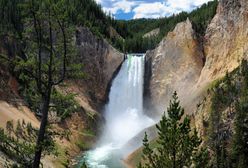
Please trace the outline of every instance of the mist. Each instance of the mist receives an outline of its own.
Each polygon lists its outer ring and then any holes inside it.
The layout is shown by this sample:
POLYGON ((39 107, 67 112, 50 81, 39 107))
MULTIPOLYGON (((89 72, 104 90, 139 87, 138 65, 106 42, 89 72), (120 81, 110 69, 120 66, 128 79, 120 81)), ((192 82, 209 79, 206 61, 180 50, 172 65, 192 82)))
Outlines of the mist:
POLYGON ((132 55, 128 55, 127 59, 124 62, 118 74, 114 80, 111 87, 109 95, 109 103, 105 106, 104 115, 106 122, 102 135, 98 143, 96 148, 86 153, 85 158, 87 165, 91 168, 113 168, 124 167, 120 161, 132 150, 142 145, 142 141, 138 142, 134 145, 127 151, 124 147, 127 143, 139 133, 146 128, 154 124, 154 121, 144 114, 143 105, 143 98, 144 76, 144 61, 145 55, 139 56, 132 55))

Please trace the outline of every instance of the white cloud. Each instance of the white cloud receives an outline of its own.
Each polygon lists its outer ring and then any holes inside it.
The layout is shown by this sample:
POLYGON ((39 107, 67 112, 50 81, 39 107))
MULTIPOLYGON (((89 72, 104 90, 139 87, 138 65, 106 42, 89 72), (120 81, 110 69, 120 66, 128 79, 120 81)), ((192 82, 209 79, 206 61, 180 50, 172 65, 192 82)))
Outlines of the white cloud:
POLYGON ((192 10, 193 7, 196 7, 201 5, 211 0, 167 0, 166 5, 167 6, 175 10, 176 11, 188 11, 192 10))
POLYGON ((103 3, 108 4, 110 5, 103 6, 103 10, 107 12, 112 12, 110 13, 115 14, 119 11, 126 13, 128 13, 132 11, 133 7, 137 6, 137 5, 142 2, 139 2, 135 1, 123 0, 110 0, 112 1, 108 3, 106 2, 105 2, 100 3, 104 5, 105 4, 103 3))
POLYGON ((144 3, 140 4, 132 10, 135 14, 134 13, 134 18, 155 18, 167 16, 171 16, 170 15, 179 13, 183 11, 187 11, 188 12, 197 7, 211 0, 167 0, 163 2, 144 3))
POLYGON ((143 3, 133 9, 134 15, 134 19, 139 18, 155 18, 162 17, 168 15, 172 12, 170 8, 165 5, 165 3, 157 2, 153 2, 155 3, 143 3))
POLYGON ((95 0, 96 2, 100 4, 103 3, 103 0, 95 0))
POLYGON ((198 7, 204 3, 205 3, 211 0, 95 0, 103 6, 103 10, 108 13, 109 11, 113 14, 115 14, 119 12, 128 13, 133 12, 134 14, 133 18, 156 18, 160 17, 169 16, 173 14, 176 14, 182 11, 190 11, 195 8, 198 7))

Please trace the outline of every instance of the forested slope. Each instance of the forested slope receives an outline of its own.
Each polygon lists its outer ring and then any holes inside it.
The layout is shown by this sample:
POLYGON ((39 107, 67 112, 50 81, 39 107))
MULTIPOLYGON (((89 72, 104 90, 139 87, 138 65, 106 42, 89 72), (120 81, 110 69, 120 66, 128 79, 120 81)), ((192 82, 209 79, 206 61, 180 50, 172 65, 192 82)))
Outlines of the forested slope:
POLYGON ((109 84, 115 71, 117 70, 123 59, 123 55, 111 46, 103 37, 107 38, 108 34, 105 34, 101 24, 108 25, 107 16, 102 12, 100 7, 93 1, 60 1, 40 0, 34 1, 30 0, 16 1, 0 0, 0 6, 1 10, 0 31, 0 112, 1 119, 0 138, 0 150, 7 156, 8 162, 3 162, 0 158, 0 167, 14 165, 30 167, 34 160, 35 148, 40 146, 35 144, 37 141, 39 130, 39 125, 43 118, 44 99, 45 101, 50 94, 50 100, 48 104, 49 112, 47 116, 48 122, 45 132, 45 141, 41 160, 44 167, 66 167, 73 164, 73 158, 82 151, 88 149, 94 142, 99 126, 102 122, 100 111, 103 104, 106 100, 109 84), (55 88, 55 83, 59 83, 55 88), (51 90, 47 92, 49 86, 51 90), (48 85, 49 81, 54 80, 48 85), (60 81, 58 79, 62 77, 60 81))
POLYGON ((149 49, 154 49, 159 42, 166 36, 168 32, 172 31, 179 22, 185 21, 188 17, 192 21, 193 27, 198 35, 199 37, 203 36, 208 25, 216 13, 216 9, 218 4, 218 0, 214 0, 207 3, 189 13, 185 12, 182 12, 178 14, 173 16, 155 19, 138 19, 127 21, 117 21, 114 26, 121 36, 125 38, 125 50, 128 52, 145 52, 149 49), (158 36, 148 38, 144 38, 143 35, 157 28, 161 29, 158 36), (122 27, 122 30, 118 29, 122 27))
MULTIPOLYGON (((129 52, 145 52, 149 49, 153 49, 170 30, 174 29, 177 23, 185 20, 189 17, 198 36, 201 37, 205 31, 206 26, 212 18, 215 13, 217 1, 211 2, 190 13, 183 12, 179 14, 167 18, 153 19, 142 19, 127 21, 119 21, 104 13, 99 5, 94 0, 58 0, 54 1, 46 0, 0 0, 0 55, 1 53, 0 72, 3 73, 6 71, 5 75, 0 76, 0 82, 4 84, 0 89, 0 94, 5 96, 14 93, 13 100, 18 99, 25 107, 29 107, 28 114, 32 113, 33 117, 35 113, 39 121, 35 120, 35 124, 38 125, 42 115, 41 110, 43 103, 42 96, 39 92, 48 86, 42 82, 43 87, 36 86, 37 81, 42 80, 46 82, 48 78, 47 72, 55 72, 53 78, 57 79, 62 75, 63 63, 70 64, 66 70, 70 75, 64 75, 65 82, 52 88, 50 105, 53 113, 50 117, 54 117, 47 133, 46 149, 49 154, 55 152, 56 146, 59 153, 59 159, 55 160, 56 166, 60 165, 67 166, 71 163, 69 159, 79 153, 79 149, 86 150, 94 140, 97 130, 97 126, 100 122, 100 116, 98 111, 106 100, 109 85, 114 74, 123 60, 123 55, 118 51, 129 52), (160 28, 160 32, 158 36, 144 38, 143 35, 156 28, 160 28), (48 58, 54 58, 54 68, 49 68, 48 58), (41 72, 40 79, 29 75, 35 73, 41 72), (67 61, 63 60, 63 50, 68 57, 67 61), (36 66, 38 61, 42 62, 40 69, 36 66), (74 76, 81 76, 81 79, 74 79, 74 76), (53 134, 60 131, 60 134, 53 134), (111 47, 110 42, 115 48, 111 47)), ((20 165, 30 166, 34 154, 38 128, 20 120, 14 120, 14 125, 10 118, 3 121, 7 123, 5 128, 0 130, 1 150, 20 165), (25 143, 29 135, 33 136, 31 143, 25 143)), ((1 101, 10 106, 17 113, 20 105, 10 102, 8 97, 1 97, 1 101)))
MULTIPOLYGON (((111 17, 111 14, 105 14, 102 10, 100 5, 93 0, 83 0, 81 1, 75 0, 71 1, 67 0, 63 2, 66 7, 64 12, 67 13, 69 22, 74 25, 83 26, 89 27, 91 31, 99 37, 102 38, 108 39, 115 47, 124 52, 145 52, 149 49, 154 49, 156 46, 168 32, 173 30, 177 23, 184 21, 188 18, 193 22, 194 28, 199 35, 203 35, 208 24, 211 20, 215 14, 217 5, 217 0, 208 2, 197 9, 189 13, 183 12, 173 16, 155 19, 137 19, 128 21, 120 20, 116 20, 111 17), (158 36, 147 38, 143 38, 144 34, 151 31, 156 28, 160 28, 160 32, 158 36)), ((14 28, 18 34, 21 32, 23 28, 22 20, 24 15, 22 10, 25 0, 17 0, 11 1, 5 0, 1 0, 1 5, 2 9, 0 13, 2 17, 1 24, 2 24, 1 29, 12 31, 14 28)))

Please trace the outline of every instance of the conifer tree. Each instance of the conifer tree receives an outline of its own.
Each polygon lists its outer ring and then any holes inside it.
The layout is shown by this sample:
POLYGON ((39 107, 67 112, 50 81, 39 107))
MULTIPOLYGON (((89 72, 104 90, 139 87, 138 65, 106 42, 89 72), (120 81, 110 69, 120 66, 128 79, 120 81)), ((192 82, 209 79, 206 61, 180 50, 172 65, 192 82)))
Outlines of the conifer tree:
MULTIPOLYGON (((51 96, 54 91, 54 87, 62 83, 67 77, 77 77, 82 76, 78 70, 82 67, 72 62, 75 61, 72 43, 72 37, 74 30, 69 23, 69 18, 67 8, 64 1, 38 0, 27 0, 20 4, 22 11, 22 21, 24 25, 26 25, 25 29, 22 33, 20 40, 22 53, 26 57, 23 57, 17 53, 16 58, 10 59, 1 55, 5 59, 15 65, 13 70, 20 74, 20 79, 27 79, 35 82, 34 88, 39 94, 41 104, 39 109, 41 117, 41 123, 37 138, 35 154, 34 155, 33 167, 38 168, 40 164, 40 160, 43 152, 47 145, 46 143, 49 138, 46 132, 48 123, 48 113, 50 108, 51 96)), ((17 134, 21 136, 20 129, 17 134)))
POLYGON ((207 163, 206 159, 207 159, 208 154, 206 150, 198 150, 201 140, 198 138, 196 130, 192 130, 190 127, 190 119, 186 115, 182 121, 182 118, 184 114, 184 109, 180 106, 180 102, 178 98, 176 91, 173 95, 172 100, 167 110, 168 116, 164 114, 160 123, 156 126, 158 130, 159 139, 157 141, 158 147, 154 149, 150 148, 146 133, 143 142, 144 147, 143 152, 143 158, 145 162, 145 165, 140 164, 139 167, 142 168, 181 168, 185 166, 190 166, 194 164, 196 167, 200 165, 201 166, 205 166, 207 163))
POLYGON ((236 104, 236 108, 237 112, 235 122, 235 131, 233 145, 232 152, 233 150, 234 167, 241 168, 246 168, 248 165, 248 160, 247 156, 248 152, 248 106, 247 101, 248 103, 248 97, 244 97, 246 98, 242 98, 242 100, 236 104))

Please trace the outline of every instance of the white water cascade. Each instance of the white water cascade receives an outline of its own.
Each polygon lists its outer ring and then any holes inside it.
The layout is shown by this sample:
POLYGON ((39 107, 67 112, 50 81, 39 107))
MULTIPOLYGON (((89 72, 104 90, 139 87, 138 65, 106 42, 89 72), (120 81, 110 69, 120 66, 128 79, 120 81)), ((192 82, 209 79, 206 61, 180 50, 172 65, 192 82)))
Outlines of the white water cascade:
POLYGON ((105 114, 106 123, 105 128, 97 146, 94 150, 88 151, 84 157, 85 161, 90 168, 120 168, 124 167, 121 160, 124 156, 122 148, 126 143, 141 131, 147 127, 155 123, 143 113, 143 94, 144 72, 144 63, 145 55, 139 56, 132 55, 128 55, 128 59, 125 60, 118 74, 114 80, 110 91, 109 98, 109 103, 105 107, 105 114))

